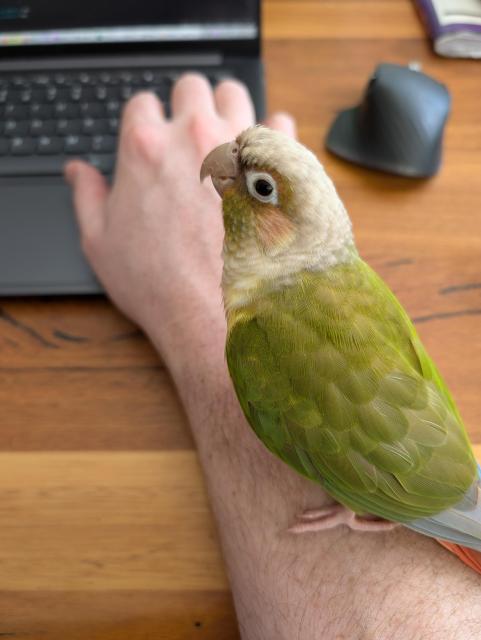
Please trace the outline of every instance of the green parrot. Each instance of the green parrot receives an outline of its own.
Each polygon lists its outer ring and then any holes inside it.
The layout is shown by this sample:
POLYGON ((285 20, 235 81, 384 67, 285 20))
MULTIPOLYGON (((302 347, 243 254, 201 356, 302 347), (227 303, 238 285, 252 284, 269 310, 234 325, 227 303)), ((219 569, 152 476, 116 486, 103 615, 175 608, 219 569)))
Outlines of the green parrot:
POLYGON ((461 417, 447 388, 403 307, 383 280, 361 259, 355 245, 350 219, 332 183, 314 154, 290 137, 259 125, 242 132, 234 141, 217 147, 206 157, 201 169, 201 181, 209 175, 223 202, 224 239, 222 287, 227 321, 226 359, 236 394, 249 424, 267 448, 302 475, 318 483, 338 502, 334 507, 303 513, 290 529, 295 532, 312 531, 345 523, 354 528, 376 531, 399 523, 439 540, 458 555, 477 556, 459 545, 481 551, 481 523, 480 474, 461 417))

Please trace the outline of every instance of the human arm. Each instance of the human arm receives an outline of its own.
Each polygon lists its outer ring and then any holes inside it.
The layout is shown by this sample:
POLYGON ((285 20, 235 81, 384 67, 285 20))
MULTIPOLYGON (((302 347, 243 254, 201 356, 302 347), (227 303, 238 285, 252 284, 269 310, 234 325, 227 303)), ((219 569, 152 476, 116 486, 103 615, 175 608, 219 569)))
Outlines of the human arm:
MULTIPOLYGON (((203 157, 216 145, 231 139, 253 121, 252 108, 243 88, 232 82, 221 83, 214 97, 204 80, 190 75, 177 83, 172 100, 173 122, 166 121, 154 96, 139 96, 130 102, 123 120, 117 173, 112 191, 95 169, 73 162, 66 173, 73 185, 84 250, 115 304, 147 333, 169 368, 187 412, 198 449, 218 527, 243 637, 252 640, 330 638, 374 638, 411 639, 435 637, 457 638, 462 624, 464 640, 480 636, 481 605, 477 596, 478 578, 433 542, 403 530, 388 534, 368 535, 337 529, 321 534, 294 536, 286 531, 299 511, 328 503, 329 499, 319 487, 303 479, 268 453, 252 433, 240 411, 228 377, 223 352, 225 329, 220 289, 222 229, 220 201, 210 185, 199 183, 199 170, 203 157)), ((269 123, 292 133, 292 121, 279 115, 269 123)))

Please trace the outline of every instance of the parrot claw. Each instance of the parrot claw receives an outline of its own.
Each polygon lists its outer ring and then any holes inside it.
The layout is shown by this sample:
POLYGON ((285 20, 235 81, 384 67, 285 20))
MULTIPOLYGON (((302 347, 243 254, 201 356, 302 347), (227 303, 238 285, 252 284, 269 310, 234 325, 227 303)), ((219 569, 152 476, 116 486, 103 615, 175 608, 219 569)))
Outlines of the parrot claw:
POLYGON ((368 515, 364 516, 357 514, 338 503, 322 509, 312 510, 307 510, 297 516, 296 522, 287 531, 296 534, 331 529, 343 524, 348 526, 352 530, 368 532, 385 532, 391 530, 400 525, 396 523, 372 516, 368 515))

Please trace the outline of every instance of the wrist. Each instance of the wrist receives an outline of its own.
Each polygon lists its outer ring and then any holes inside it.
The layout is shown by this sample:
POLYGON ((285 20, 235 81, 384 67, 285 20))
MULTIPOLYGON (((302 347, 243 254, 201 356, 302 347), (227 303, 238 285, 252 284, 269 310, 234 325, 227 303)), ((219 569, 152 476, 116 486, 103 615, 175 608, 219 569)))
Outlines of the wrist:
POLYGON ((163 360, 181 394, 184 387, 189 384, 189 380, 205 378, 207 374, 227 377, 224 354, 226 333, 226 324, 223 310, 219 303, 218 307, 211 302, 199 300, 195 302, 190 298, 189 304, 185 305, 176 312, 170 308, 168 317, 165 313, 153 313, 150 320, 144 324, 143 328, 163 360))

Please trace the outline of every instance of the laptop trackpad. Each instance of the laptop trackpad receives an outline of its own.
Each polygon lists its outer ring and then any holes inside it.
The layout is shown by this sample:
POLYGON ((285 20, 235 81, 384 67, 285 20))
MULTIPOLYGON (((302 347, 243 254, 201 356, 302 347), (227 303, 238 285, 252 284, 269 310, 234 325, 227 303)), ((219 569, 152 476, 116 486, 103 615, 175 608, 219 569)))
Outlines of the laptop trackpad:
POLYGON ((79 236, 71 199, 70 190, 61 178, 15 178, 0 180, 0 295, 94 293, 102 290, 83 257, 79 242, 79 236))

